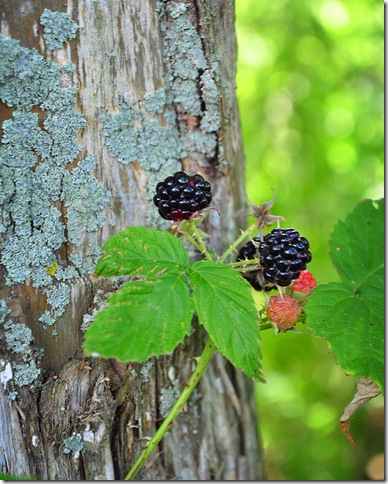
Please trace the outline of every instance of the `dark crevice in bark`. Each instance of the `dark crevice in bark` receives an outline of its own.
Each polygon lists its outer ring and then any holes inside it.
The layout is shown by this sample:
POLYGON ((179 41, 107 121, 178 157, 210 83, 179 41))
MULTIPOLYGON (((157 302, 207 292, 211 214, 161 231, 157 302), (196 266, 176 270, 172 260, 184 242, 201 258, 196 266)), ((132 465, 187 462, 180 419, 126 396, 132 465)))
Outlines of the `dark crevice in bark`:
POLYGON ((79 459, 80 461, 79 469, 80 471, 80 480, 88 480, 87 477, 87 472, 85 467, 84 458, 83 452, 81 450, 79 459))

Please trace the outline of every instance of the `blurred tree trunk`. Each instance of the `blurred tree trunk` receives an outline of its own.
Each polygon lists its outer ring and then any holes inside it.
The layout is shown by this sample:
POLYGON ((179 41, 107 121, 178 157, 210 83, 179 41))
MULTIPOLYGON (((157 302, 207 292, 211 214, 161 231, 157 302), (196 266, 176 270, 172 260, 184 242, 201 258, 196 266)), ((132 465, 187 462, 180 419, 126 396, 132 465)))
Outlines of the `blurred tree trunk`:
MULTIPOLYGON (((2 35, 0 53, 0 109, 2 141, 0 165, 0 337, 0 470, 17 476, 28 475, 43 480, 122 480, 156 429, 193 370, 192 357, 202 352, 203 333, 198 327, 174 353, 142 364, 125 364, 82 356, 82 332, 117 281, 98 281, 91 275, 101 246, 108 237, 132 224, 163 228, 167 225, 156 218, 151 195, 156 182, 179 169, 201 173, 213 184, 214 205, 222 215, 211 214, 205 224, 214 247, 220 252, 237 235, 245 210, 242 150, 235 94, 236 49, 233 2, 229 0, 138 1, 134 0, 37 0, 33 2, 0 0, 2 35)), ((179 416, 139 477, 150 480, 254 480, 262 478, 262 456, 257 433, 252 383, 217 354, 190 400, 186 413, 179 416)))

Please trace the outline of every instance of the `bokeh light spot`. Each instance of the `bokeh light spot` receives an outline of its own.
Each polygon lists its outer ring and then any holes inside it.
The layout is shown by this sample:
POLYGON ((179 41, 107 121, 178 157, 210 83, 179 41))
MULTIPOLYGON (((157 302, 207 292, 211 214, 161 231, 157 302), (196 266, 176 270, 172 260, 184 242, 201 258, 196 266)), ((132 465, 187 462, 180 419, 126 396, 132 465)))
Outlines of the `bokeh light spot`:
POLYGON ((312 65, 323 62, 326 56, 326 51, 324 46, 322 42, 315 37, 311 36, 305 36, 297 43, 297 55, 300 61, 308 65, 312 65))
POLYGON ((276 150, 269 152, 264 160, 265 165, 267 170, 272 173, 273 177, 281 177, 286 175, 289 173, 291 166, 291 161, 290 157, 288 153, 282 150, 276 150))
POLYGON ((306 422, 309 427, 316 429, 320 428, 322 432, 326 433, 332 430, 335 424, 339 424, 336 420, 337 415, 335 410, 332 408, 319 402, 317 402, 310 407, 306 416, 306 422))
POLYGON ((291 99, 291 97, 287 91, 278 91, 270 95, 265 105, 265 112, 268 119, 270 121, 275 125, 279 125, 286 124, 292 115, 293 111, 293 105, 291 99))
POLYGON ((350 135, 352 133, 354 126, 354 119, 352 114, 350 111, 343 109, 333 109, 328 112, 325 118, 324 123, 325 129, 328 134, 334 138, 343 138, 350 135))
POLYGON ((327 153, 327 160, 330 166, 335 172, 340 173, 344 173, 348 172, 352 170, 356 164, 357 158, 357 153, 354 147, 350 143, 343 141, 334 141, 329 147, 327 153))
POLYGON ((300 72, 294 72, 290 75, 288 84, 290 90, 292 94, 292 98, 296 101, 300 101, 306 98, 310 92, 311 88, 311 84, 307 76, 300 72))
POLYGON ((333 0, 325 0, 319 4, 317 11, 317 15, 321 23, 328 29, 339 29, 345 27, 349 22, 349 14, 347 9, 341 2, 333 0))

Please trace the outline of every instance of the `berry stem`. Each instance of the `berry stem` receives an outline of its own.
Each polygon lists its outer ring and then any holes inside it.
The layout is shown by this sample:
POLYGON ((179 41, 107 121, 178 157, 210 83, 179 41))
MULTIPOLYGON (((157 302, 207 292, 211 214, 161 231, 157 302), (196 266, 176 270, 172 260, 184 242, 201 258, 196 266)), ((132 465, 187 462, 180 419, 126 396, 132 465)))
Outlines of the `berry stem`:
POLYGON ((225 259, 231 254, 235 251, 237 251, 237 247, 241 244, 242 244, 252 236, 252 231, 256 228, 257 228, 260 221, 259 219, 256 219, 254 223, 244 231, 241 234, 235 241, 234 243, 230 245, 228 249, 218 258, 218 262, 224 262, 225 259))
POLYGON ((268 329, 272 329, 273 327, 273 325, 269 322, 264 322, 259 325, 260 329, 260 331, 263 331, 268 329))
POLYGON ((148 443, 131 469, 124 479, 125 480, 134 480, 148 459, 155 448, 162 439, 172 424, 174 419, 180 414, 183 408, 202 376, 216 348, 210 337, 209 336, 202 354, 197 359, 197 365, 189 380, 167 416, 153 437, 148 443))
POLYGON ((202 248, 201 246, 192 236, 185 232, 181 231, 181 232, 187 241, 196 248, 198 249, 198 251, 202 253, 202 248))
POLYGON ((244 271, 255 270, 260 264, 260 260, 256 258, 252 259, 250 259, 242 260, 235 262, 228 263, 229 266, 238 270, 244 271), (249 266, 253 266, 254 267, 249 267, 249 266))
POLYGON ((195 237, 195 238, 191 243, 204 255, 207 260, 212 261, 213 259, 208 250, 206 246, 194 220, 190 218, 189 223, 189 233, 190 234, 184 233, 185 236, 190 243, 190 239, 186 237, 186 234, 191 238, 191 235, 195 237), (198 243, 193 243, 195 241, 198 243))

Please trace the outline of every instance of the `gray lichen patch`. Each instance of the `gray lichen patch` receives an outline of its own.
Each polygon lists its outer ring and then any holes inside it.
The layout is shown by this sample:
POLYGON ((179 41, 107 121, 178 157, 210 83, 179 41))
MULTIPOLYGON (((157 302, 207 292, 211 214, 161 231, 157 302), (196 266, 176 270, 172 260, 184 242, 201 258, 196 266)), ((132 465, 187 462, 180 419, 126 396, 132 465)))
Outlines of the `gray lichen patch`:
POLYGON ((154 93, 146 94, 144 97, 145 106, 148 113, 153 114, 162 114, 166 105, 166 91, 162 88, 158 88, 154 93))
MULTIPOLYGON (((147 170, 159 171, 165 163, 170 163, 176 161, 180 158, 179 132, 166 116, 162 121, 151 117, 147 118, 145 112, 134 105, 130 105, 120 102, 118 106, 121 112, 113 115, 107 114, 104 119, 104 133, 109 154, 117 159, 120 163, 127 164, 137 161, 147 170)), ((164 97, 160 90, 154 95, 148 95, 145 99, 145 106, 149 113, 161 112, 164 106, 163 101, 164 97)))
MULTIPOLYGON (((167 176, 181 168, 180 160, 182 153, 179 132, 176 126, 174 118, 166 107, 166 95, 164 89, 159 89, 153 93, 147 94, 141 102, 129 104, 122 101, 118 103, 119 112, 114 114, 107 113, 104 118, 104 131, 108 153, 120 163, 126 165, 136 161, 148 172, 147 183, 147 198, 151 202, 156 184, 160 179, 161 172, 167 176)), ((146 223, 154 227, 161 227, 161 221, 155 210, 148 210, 146 223)))
POLYGON ((201 98, 198 91, 197 81, 201 73, 208 68, 207 63, 203 51, 201 39, 196 29, 189 19, 186 5, 182 3, 174 4, 159 1, 158 5, 160 13, 161 25, 164 36, 163 54, 166 60, 165 65, 168 66, 170 72, 171 86, 174 98, 174 102, 181 104, 187 113, 198 116, 202 115, 201 98), (165 22, 165 15, 169 15, 170 21, 167 26, 165 22))
POLYGON ((51 91, 56 91, 60 85, 60 79, 58 75, 58 65, 45 58, 34 49, 32 50, 20 47, 18 42, 0 35, 1 58, 0 61, 0 97, 3 102, 11 107, 26 110, 43 102, 51 91))
POLYGON ((189 157, 200 163, 217 155, 217 138, 221 125, 221 108, 220 104, 221 96, 217 83, 219 81, 217 60, 213 58, 210 62, 206 59, 201 37, 191 20, 187 7, 184 3, 173 3, 162 0, 157 0, 157 6, 163 38, 163 50, 164 64, 168 71, 165 79, 169 94, 167 103, 174 103, 179 106, 179 111, 184 117, 195 118, 195 127, 180 122, 182 158, 189 157))
MULTIPOLYGON (((94 165, 93 156, 88 156, 73 166, 81 151, 77 138, 79 130, 85 127, 86 121, 75 107, 77 91, 76 87, 62 87, 63 67, 40 55, 36 50, 21 47, 17 41, 0 35, 0 100, 13 109, 12 118, 4 121, 0 152, 0 235, 1 263, 6 267, 6 285, 20 284, 30 281, 34 287, 41 288, 47 297, 48 309, 39 319, 44 325, 52 325, 58 317, 62 315, 70 299, 70 282, 81 275, 91 274, 100 252, 97 242, 98 232, 104 221, 104 209, 109 202, 109 194, 100 182, 93 177, 94 165), (72 246, 65 251, 60 249, 69 242, 72 246), (86 232, 88 242, 84 242, 86 232)), ((58 38, 58 30, 67 31, 66 39, 72 38, 76 32, 73 21, 65 15, 45 11, 42 17, 47 29, 49 24, 53 38, 58 38)))
POLYGON ((96 232, 102 225, 105 219, 105 215, 102 209, 109 204, 109 194, 100 182, 90 176, 90 172, 94 170, 95 166, 94 157, 90 156, 79 162, 74 169, 66 172, 63 182, 63 188, 62 195, 64 203, 67 209, 67 219, 68 241, 77 246, 82 245, 84 232, 96 232), (99 210, 96 210, 97 206, 99 210))
POLYGON ((193 131, 187 131, 183 134, 181 138, 184 149, 182 153, 182 157, 189 157, 195 160, 198 156, 198 153, 207 153, 210 157, 214 156, 216 152, 217 142, 217 138, 215 133, 206 133, 202 131, 197 130, 193 131))
POLYGON ((44 27, 44 32, 43 37, 48 49, 52 51, 63 47, 63 43, 67 42, 75 37, 78 29, 77 23, 73 21, 67 13, 57 12, 53 12, 45 8, 40 18, 40 22, 44 27))
POLYGON ((153 368, 154 368, 154 364, 153 361, 147 361, 142 364, 140 368, 140 374, 143 382, 148 382, 150 379, 150 373, 153 368))
POLYGON ((179 381, 175 380, 172 386, 168 388, 162 388, 160 393, 160 397, 159 410, 162 417, 166 418, 176 401, 180 394, 179 385, 179 381))
MULTIPOLYGON (((206 69, 201 76, 201 86, 202 98, 207 108, 202 116, 201 125, 201 129, 206 133, 210 133, 218 131, 221 126, 221 117, 219 109, 220 93, 213 77, 213 74, 210 69, 206 69)), ((217 66, 215 70, 217 73, 217 66)))
POLYGON ((25 361, 22 363, 12 363, 13 373, 13 379, 14 383, 18 386, 22 386, 26 385, 28 386, 32 386, 36 379, 37 380, 41 373, 39 366, 38 368, 34 359, 29 361, 25 361))
POLYGON ((80 452, 83 448, 84 446, 82 440, 82 435, 78 433, 73 433, 70 437, 64 440, 63 444, 64 450, 62 451, 66 454, 74 453, 73 454, 74 458, 78 458, 80 452))
POLYGON ((11 323, 9 321, 3 325, 6 330, 5 335, 5 339, 9 350, 18 353, 25 353, 30 344, 34 339, 31 330, 26 326, 22 324, 18 323, 14 323, 13 328, 11 323), (8 331, 12 329, 14 331, 8 331))
POLYGON ((32 385, 36 379, 40 376, 41 371, 36 362, 42 355, 42 351, 37 352, 33 345, 34 339, 30 328, 24 324, 17 322, 12 322, 8 317, 10 310, 7 306, 5 300, 0 300, 0 329, 2 333, 8 350, 16 356, 10 364, 10 370, 8 380, 13 382, 16 386, 28 385, 32 385))

